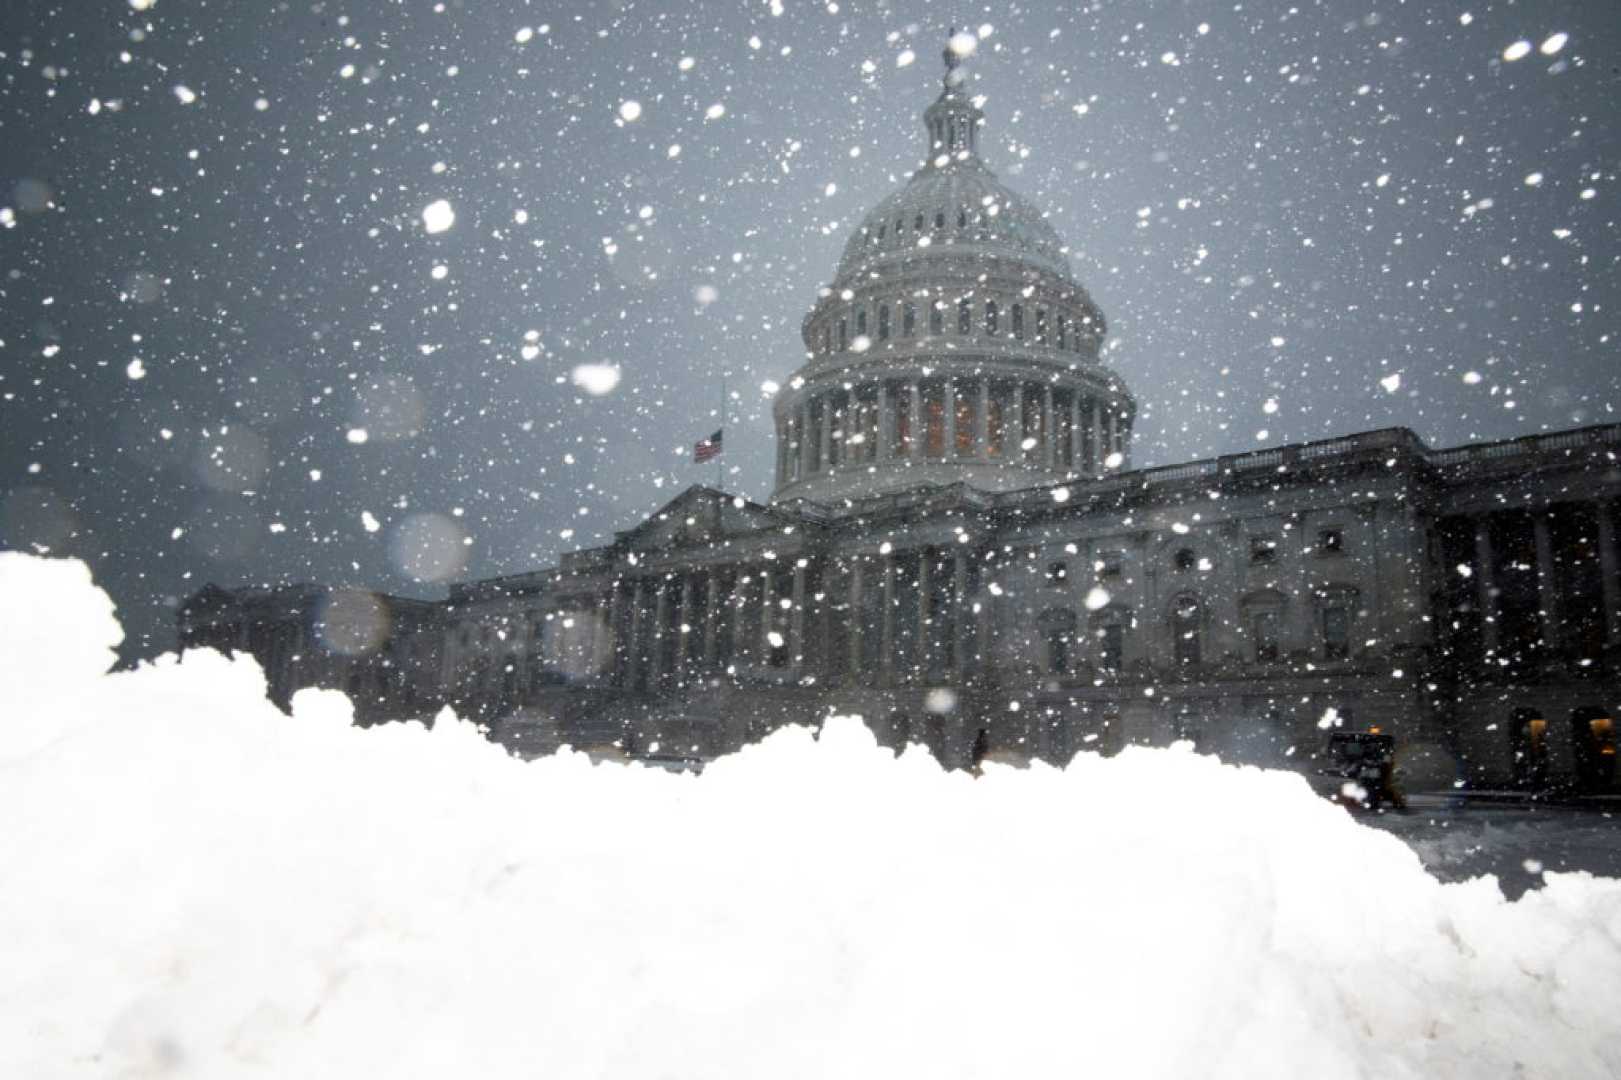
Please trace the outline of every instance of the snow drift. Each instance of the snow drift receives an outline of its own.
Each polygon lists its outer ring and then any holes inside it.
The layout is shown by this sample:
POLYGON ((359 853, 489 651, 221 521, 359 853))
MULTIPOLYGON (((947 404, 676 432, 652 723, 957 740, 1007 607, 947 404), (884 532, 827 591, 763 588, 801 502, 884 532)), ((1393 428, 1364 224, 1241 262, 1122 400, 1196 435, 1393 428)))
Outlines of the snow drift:
POLYGON ((202 651, 127 673, 104 675, 120 630, 82 564, 0 553, 0 1075, 22 1077, 880 1077, 1197 1076, 1267 1077, 1608 1076, 1621 1069, 1621 882, 1567 874, 1509 904, 1491 879, 1442 886, 1396 838, 1360 826, 1289 774, 1236 768, 1180 751, 1130 750, 1109 761, 1083 754, 1069 767, 945 774, 921 751, 892 757, 853 719, 782 733, 693 777, 589 762, 576 754, 519 763, 459 722, 353 729, 340 694, 304 693, 290 719, 265 702, 257 666, 202 651))

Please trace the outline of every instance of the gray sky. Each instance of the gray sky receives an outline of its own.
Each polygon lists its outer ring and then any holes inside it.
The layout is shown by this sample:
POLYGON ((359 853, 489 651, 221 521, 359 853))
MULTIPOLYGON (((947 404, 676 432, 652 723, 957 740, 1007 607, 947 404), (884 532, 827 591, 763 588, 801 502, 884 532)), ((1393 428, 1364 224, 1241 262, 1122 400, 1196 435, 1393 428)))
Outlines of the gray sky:
POLYGON ((172 604, 201 585, 318 580, 432 597, 400 541, 457 529, 467 577, 519 572, 608 537, 714 469, 689 465, 691 443, 716 428, 720 375, 728 371, 727 487, 760 499, 769 493, 772 452, 766 380, 783 380, 803 359, 798 327, 856 222, 922 160, 921 110, 936 94, 947 25, 982 31, 969 71, 989 117, 983 155, 1004 180, 1049 213, 1112 328, 1109 358, 1141 402, 1135 460, 1145 466, 1398 424, 1438 445, 1616 420, 1621 397, 1616 325, 1621 24, 1612 3, 1225 3, 945 5, 910 3, 595 3, 223 4, 9 1, 0 14, 0 544, 85 556, 119 603, 134 657, 171 644, 172 604), (578 365, 615 365, 621 382, 597 397, 570 381, 578 365), (421 211, 442 198, 455 210, 451 228, 430 234, 421 211))

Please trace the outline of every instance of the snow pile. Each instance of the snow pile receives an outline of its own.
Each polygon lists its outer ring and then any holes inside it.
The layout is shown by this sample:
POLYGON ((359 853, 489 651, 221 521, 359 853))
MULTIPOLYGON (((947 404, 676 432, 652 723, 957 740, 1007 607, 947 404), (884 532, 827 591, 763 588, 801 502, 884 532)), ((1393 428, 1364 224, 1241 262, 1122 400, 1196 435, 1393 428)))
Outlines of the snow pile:
POLYGON ((353 729, 341 695, 302 694, 290 719, 265 704, 256 666, 202 652, 127 674, 102 675, 118 632, 109 604, 80 565, 0 553, 0 1075, 22 1077, 897 1077, 1178 1076, 1286 1077, 1607 1076, 1621 1068, 1621 882, 1568 874, 1510 905, 1490 880, 1441 886, 1397 839, 1356 824, 1288 774, 1239 769, 1179 751, 1129 751, 1110 761, 1083 755, 1069 768, 945 775, 921 752, 893 758, 852 721, 831 721, 820 738, 792 729, 695 777, 563 757, 521 764, 458 723, 353 729))

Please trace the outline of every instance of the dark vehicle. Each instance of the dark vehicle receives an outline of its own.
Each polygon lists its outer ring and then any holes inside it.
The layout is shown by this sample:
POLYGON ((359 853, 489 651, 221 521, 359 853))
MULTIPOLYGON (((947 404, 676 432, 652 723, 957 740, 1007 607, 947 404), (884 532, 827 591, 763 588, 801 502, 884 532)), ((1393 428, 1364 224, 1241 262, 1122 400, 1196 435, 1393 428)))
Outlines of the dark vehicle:
POLYGON ((1339 780, 1338 790, 1330 796, 1350 808, 1378 811, 1385 802, 1398 809, 1405 808, 1405 800, 1394 785, 1395 741, 1393 736, 1376 732, 1337 732, 1331 735, 1323 755, 1325 763, 1318 774, 1339 780))

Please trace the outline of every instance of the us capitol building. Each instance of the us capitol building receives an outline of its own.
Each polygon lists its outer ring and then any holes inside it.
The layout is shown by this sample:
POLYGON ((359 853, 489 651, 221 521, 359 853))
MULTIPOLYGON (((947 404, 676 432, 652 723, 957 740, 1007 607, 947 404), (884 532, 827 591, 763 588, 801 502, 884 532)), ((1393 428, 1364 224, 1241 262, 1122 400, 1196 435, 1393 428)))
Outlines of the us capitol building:
POLYGON ((606 546, 563 555, 559 567, 452 586, 446 601, 425 602, 315 586, 199 591, 180 611, 182 646, 247 650, 259 659, 278 704, 308 685, 348 690, 361 723, 431 715, 448 703, 521 755, 544 754, 563 744, 611 755, 696 762, 729 752, 788 722, 816 723, 833 711, 859 713, 887 746, 919 741, 953 768, 993 757, 1064 761, 1078 751, 1187 740, 1236 761, 1304 764, 1333 729, 1382 729, 1403 744, 1440 749, 1468 784, 1616 791, 1614 719, 1621 704, 1621 424, 1434 451, 1402 427, 1149 469, 1131 467, 1135 402, 1126 379, 1099 359, 1107 321, 1070 268, 1063 242, 1038 210, 1000 182, 980 158, 981 114, 948 51, 944 92, 922 113, 927 163, 865 217, 803 323, 805 360, 775 399, 775 490, 766 504, 696 485, 606 546))

